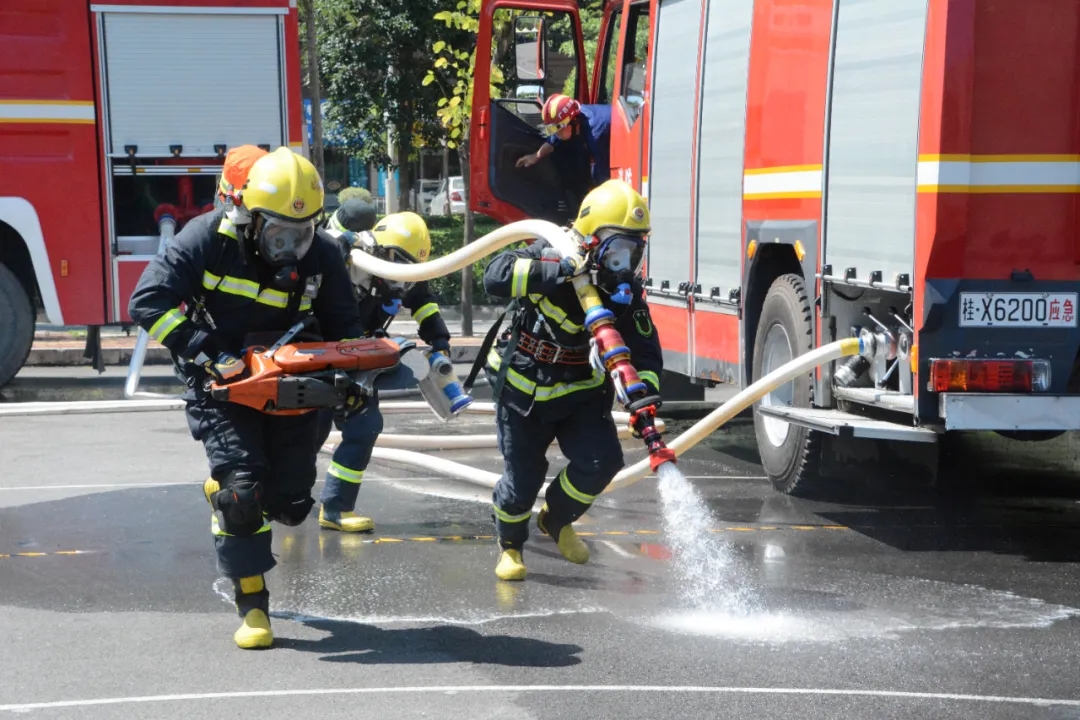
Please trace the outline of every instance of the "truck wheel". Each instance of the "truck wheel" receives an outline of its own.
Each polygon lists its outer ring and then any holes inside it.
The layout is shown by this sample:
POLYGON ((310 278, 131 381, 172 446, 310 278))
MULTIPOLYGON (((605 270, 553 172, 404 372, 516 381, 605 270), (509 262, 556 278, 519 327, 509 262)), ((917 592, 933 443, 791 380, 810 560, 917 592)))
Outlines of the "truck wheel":
POLYGON ((11 271, 0 263, 0 387, 6 385, 22 367, 28 356, 33 342, 35 323, 35 315, 31 303, 23 286, 11 271))
MULTIPOLYGON (((752 370, 755 381, 813 348, 811 307, 802 278, 795 274, 785 274, 775 280, 765 296, 755 339, 752 370)), ((761 414, 756 404, 754 415, 755 433, 762 464, 775 489, 786 494, 808 494, 817 480, 821 462, 822 442, 820 433, 761 414)), ((811 407, 814 391, 812 375, 808 373, 766 395, 758 404, 800 407, 811 407)))

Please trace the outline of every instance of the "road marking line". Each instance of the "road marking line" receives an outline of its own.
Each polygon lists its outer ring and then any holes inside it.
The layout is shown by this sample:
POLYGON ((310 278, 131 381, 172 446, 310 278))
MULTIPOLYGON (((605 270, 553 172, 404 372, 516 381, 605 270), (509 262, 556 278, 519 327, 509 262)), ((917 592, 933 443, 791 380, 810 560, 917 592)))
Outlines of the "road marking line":
MULTIPOLYGON (((389 536, 367 537, 358 540, 364 544, 417 543, 436 543, 490 541, 495 539, 493 535, 485 534, 456 534, 452 535, 420 536, 405 536, 397 537, 389 536)), ((611 542, 636 542, 629 537, 635 535, 662 536, 662 531, 653 529, 634 529, 630 530, 578 531, 577 536, 585 538, 594 538, 600 536, 619 538, 621 540, 598 540, 604 544, 611 542)), ((788 529, 794 529, 802 531, 819 530, 847 530, 852 528, 834 525, 824 526, 801 526, 768 526, 752 527, 742 526, 710 528, 708 532, 714 534, 732 531, 739 532, 774 531, 788 529)), ((0 554, 0 559, 9 559, 15 557, 29 558, 62 555, 71 556, 97 553, 103 550, 65 550, 50 552, 23 552, 0 554)))
MULTIPOLYGON (((203 480, 191 481, 168 482, 154 483, 112 483, 90 484, 53 485, 0 487, 0 491, 24 491, 57 490, 90 489, 104 489, 127 488, 189 486, 196 486, 201 488, 203 480)), ((447 480, 445 476, 424 476, 404 478, 395 478, 376 475, 369 476, 365 475, 364 482, 372 482, 406 480, 447 480)))
POLYGON ((693 694, 826 696, 884 698, 1049 706, 1080 707, 1080 700, 1075 699, 980 695, 955 693, 854 689, 699 686, 623 685, 490 685, 452 686, 419 686, 356 688, 324 688, 177 694, 149 696, 134 696, 0 705, 0 711, 13 712, 63 708, 205 700, 309 696, 473 693, 477 694, 606 692, 611 693, 670 693, 693 694))
POLYGON ((0 553, 0 559, 23 558, 32 558, 54 556, 67 556, 91 554, 97 551, 91 550, 63 550, 65 551, 42 552, 28 552, 0 553))
POLYGON ((198 481, 198 483, 190 482, 148 483, 113 484, 97 484, 63 485, 22 486, 10 487, 0 487, 0 491, 30 491, 53 490, 88 489, 131 488, 144 487, 165 487, 176 486, 197 485, 201 487, 203 481, 198 481))

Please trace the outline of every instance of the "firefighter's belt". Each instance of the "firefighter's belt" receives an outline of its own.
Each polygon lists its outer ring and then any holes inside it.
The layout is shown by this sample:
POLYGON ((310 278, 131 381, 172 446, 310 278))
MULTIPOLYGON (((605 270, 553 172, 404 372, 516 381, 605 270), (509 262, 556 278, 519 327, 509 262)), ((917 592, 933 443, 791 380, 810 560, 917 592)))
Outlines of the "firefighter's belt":
POLYGON ((539 339, 522 331, 518 341, 517 350, 531 356, 539 362, 549 364, 583 365, 589 363, 588 346, 565 346, 551 341, 539 339))

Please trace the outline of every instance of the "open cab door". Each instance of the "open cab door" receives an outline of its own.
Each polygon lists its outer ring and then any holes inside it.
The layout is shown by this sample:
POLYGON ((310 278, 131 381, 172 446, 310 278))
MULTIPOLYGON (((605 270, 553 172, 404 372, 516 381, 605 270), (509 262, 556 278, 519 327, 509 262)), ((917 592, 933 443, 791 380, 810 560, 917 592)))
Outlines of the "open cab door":
POLYGON ((563 225, 573 217, 590 186, 588 175, 561 153, 550 154, 532 167, 517 167, 518 159, 537 151, 546 140, 540 112, 545 98, 562 93, 587 104, 589 95, 582 31, 576 0, 485 0, 482 6, 478 32, 470 138, 470 208, 504 223, 527 218, 539 218, 563 225))

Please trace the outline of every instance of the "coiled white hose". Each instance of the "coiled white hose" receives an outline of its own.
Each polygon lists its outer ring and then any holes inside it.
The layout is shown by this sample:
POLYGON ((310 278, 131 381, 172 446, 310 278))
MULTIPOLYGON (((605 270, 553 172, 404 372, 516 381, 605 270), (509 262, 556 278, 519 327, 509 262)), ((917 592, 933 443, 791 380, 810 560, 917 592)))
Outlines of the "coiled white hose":
MULTIPOLYGON (((566 231, 549 222, 538 220, 526 220, 509 224, 442 258, 418 264, 397 264, 378 259, 361 250, 351 251, 351 262, 364 271, 388 279, 406 282, 426 281, 452 273, 507 245, 534 238, 545 239, 564 256, 576 251, 576 242, 566 231)), ((861 352, 861 342, 855 338, 847 338, 811 351, 778 368, 741 391, 668 445, 678 456, 684 453, 733 417, 775 389, 827 362, 861 352)), ((387 443, 398 447, 375 447, 373 458, 413 465, 492 488, 500 476, 444 459, 400 449, 404 447, 433 447, 447 449, 456 443, 458 448, 490 447, 491 435, 439 438, 385 435, 387 443)), ((620 472, 604 492, 624 487, 648 475, 652 468, 647 457, 620 472)), ((425 402, 393 402, 380 405, 382 413, 426 412, 429 408, 425 402)), ((494 414, 494 403, 473 403, 467 411, 484 414, 494 414)), ((132 362, 128 385, 132 392, 137 385, 141 363, 132 362)), ((616 423, 623 427, 629 420, 628 413, 614 413, 616 423)))

